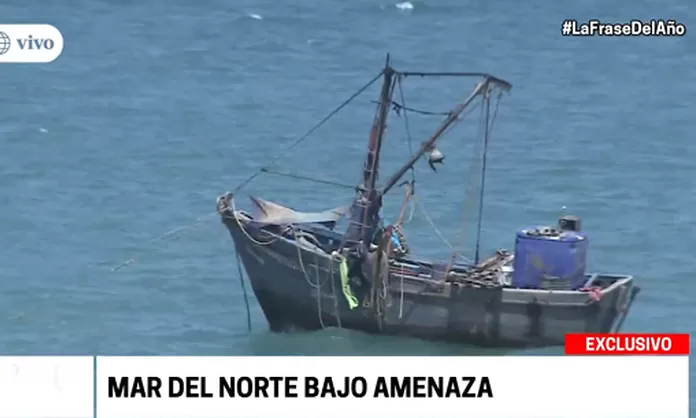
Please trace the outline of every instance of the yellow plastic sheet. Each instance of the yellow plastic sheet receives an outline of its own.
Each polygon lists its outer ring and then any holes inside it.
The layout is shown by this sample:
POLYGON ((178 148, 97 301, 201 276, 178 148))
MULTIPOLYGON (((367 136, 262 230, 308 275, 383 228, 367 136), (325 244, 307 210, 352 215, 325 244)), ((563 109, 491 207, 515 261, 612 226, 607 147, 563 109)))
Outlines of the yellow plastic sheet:
POLYGON ((340 273, 343 293, 348 303, 351 310, 352 310, 359 306, 359 303, 357 298, 352 292, 348 275, 348 268, 347 259, 343 258, 340 264, 340 273))

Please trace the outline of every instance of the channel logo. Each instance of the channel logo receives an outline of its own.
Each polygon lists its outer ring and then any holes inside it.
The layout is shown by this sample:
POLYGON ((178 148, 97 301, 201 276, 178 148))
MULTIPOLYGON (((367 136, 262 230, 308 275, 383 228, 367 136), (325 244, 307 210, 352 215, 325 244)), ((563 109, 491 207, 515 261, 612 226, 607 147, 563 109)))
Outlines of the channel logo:
POLYGON ((63 51, 64 43, 63 36, 57 28, 51 25, 43 24, 0 24, 0 64, 5 63, 50 63, 59 57, 63 51))

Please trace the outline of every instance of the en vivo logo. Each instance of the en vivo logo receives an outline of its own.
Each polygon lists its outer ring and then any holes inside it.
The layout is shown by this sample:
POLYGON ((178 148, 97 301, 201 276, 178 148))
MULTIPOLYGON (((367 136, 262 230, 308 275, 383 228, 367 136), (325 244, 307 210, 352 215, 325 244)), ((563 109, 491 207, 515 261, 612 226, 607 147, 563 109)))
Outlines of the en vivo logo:
POLYGON ((62 52, 64 45, 64 40, 62 35, 56 27, 46 24, 0 24, 0 63, 50 63, 59 57, 62 52))

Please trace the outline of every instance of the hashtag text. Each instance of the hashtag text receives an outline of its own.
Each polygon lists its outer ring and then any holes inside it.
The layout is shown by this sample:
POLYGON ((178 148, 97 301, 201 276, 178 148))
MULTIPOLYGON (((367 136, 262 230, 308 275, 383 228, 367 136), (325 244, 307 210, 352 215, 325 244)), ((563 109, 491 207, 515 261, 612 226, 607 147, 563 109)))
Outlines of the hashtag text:
POLYGON ((680 37, 685 35, 687 31, 686 25, 679 23, 674 20, 654 19, 649 21, 633 20, 627 23, 607 23, 596 20, 590 20, 586 23, 580 23, 574 19, 566 19, 561 26, 561 34, 565 36, 663 36, 680 37))

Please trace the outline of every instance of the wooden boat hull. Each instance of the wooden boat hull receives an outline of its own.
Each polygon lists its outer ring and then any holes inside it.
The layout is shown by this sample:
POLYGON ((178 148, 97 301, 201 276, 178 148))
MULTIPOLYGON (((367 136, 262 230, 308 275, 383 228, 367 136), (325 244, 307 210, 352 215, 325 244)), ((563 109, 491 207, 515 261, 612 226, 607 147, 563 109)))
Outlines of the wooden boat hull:
MULTIPOLYGON (((603 290, 593 299, 588 292, 515 289, 507 287, 466 287, 453 283, 434 284, 421 280, 409 280, 391 270, 382 314, 377 313, 366 295, 357 308, 351 310, 342 292, 338 261, 327 254, 311 250, 286 239, 269 240, 267 235, 247 224, 242 231, 238 221, 229 216, 222 219, 231 234, 252 288, 272 331, 316 330, 328 327, 339 327, 377 334, 402 335, 432 340, 453 341, 488 347, 539 347, 563 345, 566 333, 605 333, 618 331, 639 289, 631 276, 597 276, 597 282, 604 281, 603 290)), ((367 294, 356 281, 351 284, 356 294, 367 294)))

